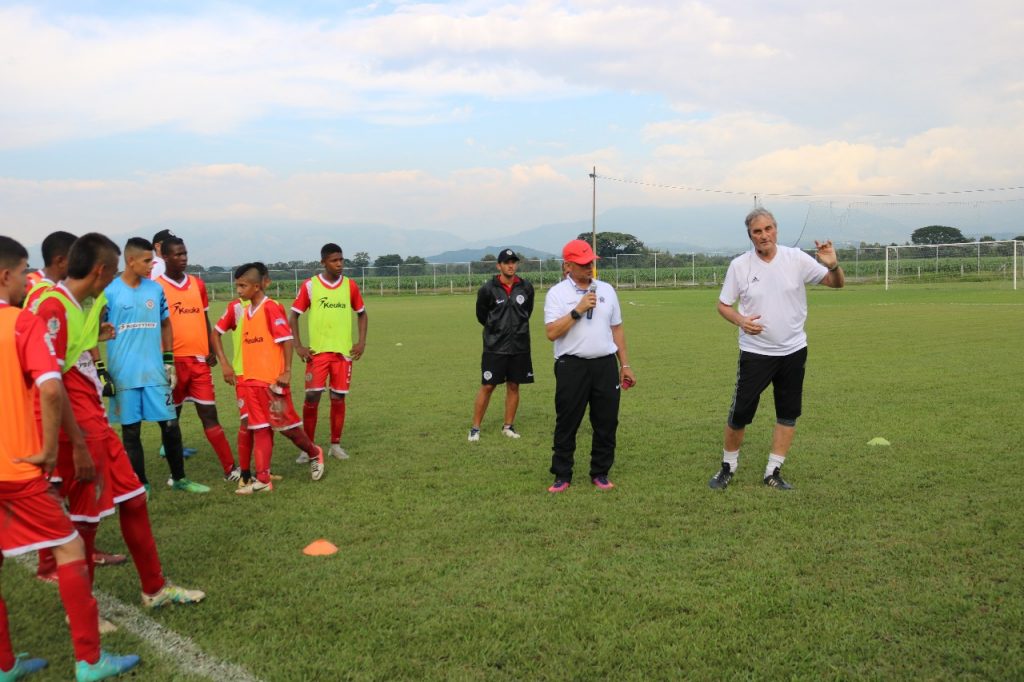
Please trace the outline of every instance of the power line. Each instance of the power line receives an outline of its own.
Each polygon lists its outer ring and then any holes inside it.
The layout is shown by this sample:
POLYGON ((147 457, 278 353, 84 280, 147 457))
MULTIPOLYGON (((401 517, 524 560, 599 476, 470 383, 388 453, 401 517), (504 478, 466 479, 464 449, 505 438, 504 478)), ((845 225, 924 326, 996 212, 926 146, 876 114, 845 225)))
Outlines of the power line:
POLYGON ((1024 186, 1002 187, 922 192, 886 193, 849 193, 827 194, 754 192, 684 186, 650 182, 600 175, 595 172, 589 177, 626 184, 630 184, 674 190, 752 197, 801 198, 805 199, 814 198, 822 199, 832 197, 886 198, 909 197, 942 196, 1024 190, 1024 186))

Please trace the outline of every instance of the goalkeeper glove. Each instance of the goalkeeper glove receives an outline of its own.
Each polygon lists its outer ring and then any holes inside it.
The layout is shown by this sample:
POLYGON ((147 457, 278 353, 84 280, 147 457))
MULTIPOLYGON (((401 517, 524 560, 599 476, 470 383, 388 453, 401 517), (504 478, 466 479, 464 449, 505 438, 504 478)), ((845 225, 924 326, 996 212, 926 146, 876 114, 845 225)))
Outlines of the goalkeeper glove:
POLYGON ((165 371, 165 375, 170 389, 172 392, 176 386, 177 382, 176 372, 173 355, 173 352, 169 351, 165 351, 163 354, 163 363, 165 371))
POLYGON ((98 377, 102 385, 102 395, 105 397, 114 397, 116 393, 115 383, 105 365, 104 360, 100 359, 95 362, 95 366, 97 370, 98 377))

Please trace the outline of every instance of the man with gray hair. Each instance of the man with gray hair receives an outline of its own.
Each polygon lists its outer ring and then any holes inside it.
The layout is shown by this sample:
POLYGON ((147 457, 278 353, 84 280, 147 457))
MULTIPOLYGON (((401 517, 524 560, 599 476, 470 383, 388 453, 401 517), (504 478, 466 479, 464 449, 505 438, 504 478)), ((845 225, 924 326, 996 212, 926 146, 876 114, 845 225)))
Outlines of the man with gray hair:
POLYGON ((719 315, 739 328, 739 357, 736 383, 724 435, 723 459, 720 470, 708 482, 712 489, 726 489, 736 471, 745 428, 754 418, 761 393, 772 383, 776 414, 772 446, 763 480, 766 486, 783 490, 793 488, 779 474, 793 440, 796 422, 801 413, 802 391, 807 353, 807 342, 804 326, 807 315, 806 284, 814 283, 836 288, 844 287, 845 278, 831 241, 815 242, 817 261, 801 249, 777 245, 777 224, 773 215, 764 208, 756 208, 745 219, 748 236, 754 248, 731 261, 717 305, 719 315))

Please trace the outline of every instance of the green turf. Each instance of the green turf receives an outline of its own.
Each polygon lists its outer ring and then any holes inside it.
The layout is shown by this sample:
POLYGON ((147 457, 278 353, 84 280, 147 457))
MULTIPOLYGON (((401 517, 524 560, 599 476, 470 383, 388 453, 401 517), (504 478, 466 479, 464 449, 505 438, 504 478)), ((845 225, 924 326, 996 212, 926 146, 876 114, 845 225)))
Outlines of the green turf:
MULTIPOLYGON (((496 392, 478 444, 465 442, 477 385, 480 339, 471 296, 368 297, 370 332, 366 356, 356 364, 345 438, 351 461, 329 461, 325 480, 314 484, 279 437, 275 468, 287 477, 271 495, 240 499, 223 483, 193 411, 182 418, 187 443, 202 451, 187 463, 190 476, 215 487, 209 496, 190 496, 157 486, 150 509, 168 575, 210 593, 206 604, 155 613, 158 622, 190 637, 208 654, 246 667, 265 680, 352 679, 681 679, 738 678, 1011 679, 1024 677, 1024 524, 1021 520, 1021 340, 1024 334, 1024 292, 962 286, 941 288, 815 290, 810 294, 809 355, 804 411, 785 476, 797 489, 787 494, 760 486, 773 420, 770 396, 749 432, 737 476, 727 492, 708 491, 707 479, 718 467, 721 433, 735 372, 736 330, 716 316, 714 290, 621 292, 626 330, 639 385, 623 398, 614 492, 597 492, 585 481, 588 427, 581 428, 581 477, 564 495, 547 495, 553 408, 552 346, 543 336, 541 300, 533 323, 536 384, 523 387, 517 442, 500 437, 502 390, 496 392), (331 558, 305 558, 301 547, 322 536, 341 547, 331 558), (875 435, 889 439, 891 448, 866 446, 875 435)), ((37 583, 20 567, 3 570, 16 648, 54 659, 52 670, 36 679, 66 679, 71 651, 54 588, 37 583)), ((117 634, 106 646, 144 654, 143 680, 187 679, 128 634, 117 634)), ((98 588, 132 604, 139 596, 131 567, 98 569, 98 588)), ((163 480, 154 426, 144 429, 153 481, 163 480)), ((237 424, 232 392, 219 385, 222 420, 232 434, 237 424)), ((104 548, 121 549, 115 521, 100 529, 104 548)), ((327 415, 323 405, 319 441, 326 442, 327 415)))

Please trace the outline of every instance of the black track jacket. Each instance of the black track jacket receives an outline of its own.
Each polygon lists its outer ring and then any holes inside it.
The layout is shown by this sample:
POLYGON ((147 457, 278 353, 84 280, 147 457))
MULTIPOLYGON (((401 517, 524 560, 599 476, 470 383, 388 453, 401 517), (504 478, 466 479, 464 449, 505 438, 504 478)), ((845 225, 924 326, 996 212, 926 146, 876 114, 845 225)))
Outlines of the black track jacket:
POLYGON ((481 286, 478 292, 476 308, 477 319, 483 326, 483 351, 499 354, 517 354, 530 352, 530 340, 529 321, 534 305, 534 289, 531 283, 517 276, 512 286, 511 294, 507 294, 496 275, 481 286))

